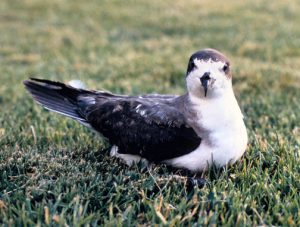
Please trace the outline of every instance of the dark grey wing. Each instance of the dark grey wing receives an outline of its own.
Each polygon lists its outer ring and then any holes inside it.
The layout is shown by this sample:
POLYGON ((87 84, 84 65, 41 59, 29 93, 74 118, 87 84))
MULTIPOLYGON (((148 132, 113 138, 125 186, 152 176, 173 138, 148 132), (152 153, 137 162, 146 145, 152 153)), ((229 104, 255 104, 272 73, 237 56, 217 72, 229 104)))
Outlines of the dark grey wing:
POLYGON ((188 126, 183 115, 174 107, 163 103, 158 103, 154 105, 152 101, 133 99, 135 100, 125 99, 102 102, 98 105, 96 104, 87 111, 86 118, 90 125, 109 139, 110 143, 119 146, 119 153, 130 154, 136 154, 154 162, 158 162, 187 154, 191 152, 199 146, 201 140, 192 128, 188 126))
POLYGON ((24 82, 26 88, 31 94, 35 100, 46 108, 50 110, 72 118, 87 126, 91 126, 110 140, 111 144, 116 144, 119 148, 119 152, 129 154, 137 154, 150 160, 156 162, 180 156, 189 153, 199 146, 201 140, 196 134, 193 129, 186 124, 184 116, 176 109, 173 101, 178 96, 166 95, 147 95, 135 97, 116 95, 105 92, 77 89, 59 82, 33 78, 24 82))

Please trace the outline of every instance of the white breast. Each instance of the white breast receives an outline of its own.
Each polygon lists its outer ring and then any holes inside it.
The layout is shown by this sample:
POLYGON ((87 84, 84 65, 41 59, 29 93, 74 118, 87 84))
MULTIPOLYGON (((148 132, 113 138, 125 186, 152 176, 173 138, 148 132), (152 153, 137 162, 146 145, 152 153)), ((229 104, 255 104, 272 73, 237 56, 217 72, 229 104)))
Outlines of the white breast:
POLYGON ((192 118, 188 118, 188 122, 202 139, 200 146, 192 152, 186 155, 165 161, 166 163, 177 167, 183 167, 193 171, 200 171, 204 170, 213 163, 218 166, 222 166, 233 163, 240 158, 245 151, 247 144, 247 132, 243 121, 243 117, 233 93, 231 93, 218 99, 191 99, 193 111, 197 115, 192 118))

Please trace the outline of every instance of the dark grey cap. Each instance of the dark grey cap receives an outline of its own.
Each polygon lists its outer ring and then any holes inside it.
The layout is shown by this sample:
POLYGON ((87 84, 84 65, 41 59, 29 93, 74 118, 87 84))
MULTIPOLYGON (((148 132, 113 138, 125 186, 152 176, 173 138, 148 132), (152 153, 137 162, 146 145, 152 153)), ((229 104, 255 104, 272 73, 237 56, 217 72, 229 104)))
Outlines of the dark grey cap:
POLYGON ((191 55, 187 69, 187 75, 195 68, 194 61, 196 59, 200 60, 207 61, 210 59, 213 61, 218 62, 220 61, 223 62, 229 66, 230 64, 230 63, 227 57, 220 52, 214 49, 207 48, 199 51, 198 51, 191 55))

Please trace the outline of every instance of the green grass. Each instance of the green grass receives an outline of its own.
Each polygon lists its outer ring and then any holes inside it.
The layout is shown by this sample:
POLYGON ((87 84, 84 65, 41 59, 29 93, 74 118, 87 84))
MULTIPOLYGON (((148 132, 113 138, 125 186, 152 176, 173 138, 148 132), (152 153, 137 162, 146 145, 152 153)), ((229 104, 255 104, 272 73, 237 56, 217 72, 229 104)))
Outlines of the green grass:
POLYGON ((145 1, 78 1, 1 0, 0 7, 0 225, 88 225, 103 224, 112 226, 119 225, 186 225, 191 226, 195 223, 202 225, 212 224, 243 225, 300 225, 300 126, 300 6, 297 0, 267 2, 262 0, 250 1, 145 1), (234 89, 244 114, 249 136, 248 149, 243 158, 233 166, 222 170, 212 170, 204 175, 208 182, 205 187, 188 190, 183 180, 161 180, 174 173, 162 165, 149 171, 141 166, 127 167, 117 160, 109 158, 104 150, 108 145, 104 140, 72 120, 48 112, 36 105, 24 89, 22 81, 30 76, 66 81, 73 79, 82 79, 91 89, 104 89, 119 93, 134 94, 154 92, 180 94, 184 92, 184 75, 189 55, 195 51, 205 47, 215 48, 227 54, 233 64, 234 89))

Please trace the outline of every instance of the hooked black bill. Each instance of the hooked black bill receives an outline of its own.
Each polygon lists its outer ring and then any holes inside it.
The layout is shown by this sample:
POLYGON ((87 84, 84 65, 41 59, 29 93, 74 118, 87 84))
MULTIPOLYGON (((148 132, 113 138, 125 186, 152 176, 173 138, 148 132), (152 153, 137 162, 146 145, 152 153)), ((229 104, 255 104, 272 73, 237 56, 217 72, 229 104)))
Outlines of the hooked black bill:
POLYGON ((200 79, 202 85, 204 89, 204 92, 206 98, 208 87, 208 82, 210 79, 210 72, 205 72, 201 78, 200 79))

